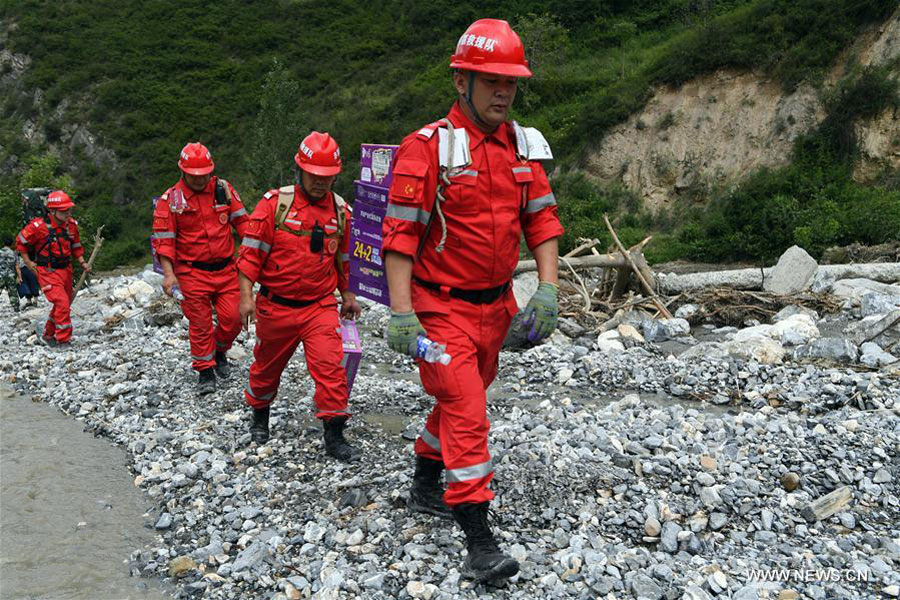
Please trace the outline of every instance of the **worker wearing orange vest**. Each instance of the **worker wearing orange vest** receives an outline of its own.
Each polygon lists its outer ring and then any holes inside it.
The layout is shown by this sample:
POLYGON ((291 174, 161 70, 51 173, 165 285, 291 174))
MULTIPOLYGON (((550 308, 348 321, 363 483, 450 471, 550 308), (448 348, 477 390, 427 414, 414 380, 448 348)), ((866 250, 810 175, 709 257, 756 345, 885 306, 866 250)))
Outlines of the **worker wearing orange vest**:
POLYGON ((554 195, 539 160, 551 158, 548 144, 539 132, 506 120, 516 94, 517 78, 532 76, 519 38, 505 21, 484 18, 472 24, 460 38, 450 64, 458 99, 446 117, 407 136, 397 152, 382 235, 392 312, 387 331, 390 348, 414 356, 418 334, 445 345, 452 360, 449 365, 418 361, 423 388, 437 401, 415 445, 417 460, 409 501, 411 509, 454 518, 466 533, 468 551, 463 574, 478 581, 508 578, 518 572, 518 563, 500 550, 487 522, 493 467, 489 450, 485 391, 496 376, 500 347, 517 308, 510 284, 518 259, 521 233, 536 259, 540 284, 525 310, 533 342, 549 336, 557 322, 557 239, 562 233, 554 195), (448 485, 445 493, 439 479, 445 468, 448 485))
POLYGON ((53 305, 42 335, 42 341, 49 345, 70 343, 73 331, 70 316, 70 306, 73 294, 73 270, 70 258, 75 257, 84 271, 91 271, 84 258, 77 221, 71 217, 71 210, 75 206, 68 194, 61 190, 56 190, 49 194, 46 205, 48 215, 31 221, 22 229, 17 237, 17 248, 27 267, 37 274, 39 284, 46 297, 53 305), (33 262, 30 255, 34 256, 33 262))
POLYGON ((342 365, 343 351, 335 289, 339 290, 342 298, 340 317, 356 319, 361 310, 354 294, 348 290, 349 211, 341 198, 331 189, 342 166, 337 142, 327 133, 311 132, 301 143, 295 158, 299 171, 298 183, 267 192, 254 210, 239 252, 238 264, 241 295, 240 311, 246 327, 255 318, 257 341, 244 399, 252 409, 251 439, 260 445, 269 439, 269 408, 277 393, 282 373, 299 344, 303 342, 308 371, 315 382, 316 417, 322 420, 326 453, 342 461, 353 460, 356 451, 344 438, 344 429, 349 416, 346 372, 342 365), (252 286, 257 281, 260 285, 258 297, 253 298, 252 286))
POLYGON ((247 213, 236 190, 225 180, 212 175, 215 166, 209 151, 202 143, 188 143, 182 150, 178 165, 183 174, 177 184, 167 190, 157 203, 154 214, 152 243, 162 266, 164 277, 162 285, 166 294, 172 295, 176 283, 184 296, 180 306, 188 320, 192 366, 199 373, 198 392, 201 396, 216 390, 216 375, 223 379, 230 376, 226 353, 241 330, 238 306, 240 297, 234 260, 235 247, 232 230, 243 236, 248 219, 247 213), (214 329, 212 319, 213 307, 218 321, 214 329))

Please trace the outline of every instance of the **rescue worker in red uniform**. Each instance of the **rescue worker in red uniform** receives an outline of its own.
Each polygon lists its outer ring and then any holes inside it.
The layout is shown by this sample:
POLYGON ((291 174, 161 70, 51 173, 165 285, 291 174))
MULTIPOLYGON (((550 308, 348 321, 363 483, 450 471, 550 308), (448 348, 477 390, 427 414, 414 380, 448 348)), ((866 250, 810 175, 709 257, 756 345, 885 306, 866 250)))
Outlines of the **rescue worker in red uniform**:
POLYGON ((215 391, 217 374, 223 380, 230 375, 226 353, 242 328, 238 308, 240 297, 234 260, 235 247, 232 230, 244 235, 248 218, 247 213, 236 190, 227 181, 211 174, 215 167, 208 149, 198 141, 186 145, 181 151, 178 165, 182 173, 181 179, 161 196, 154 213, 152 242, 163 270, 164 278, 162 284, 165 293, 171 296, 176 284, 182 292, 181 308, 188 320, 192 366, 199 373, 198 392, 201 396, 215 391), (212 317, 214 307, 218 323, 214 329, 212 317))
POLYGON ((486 389, 496 376, 500 348, 517 308, 510 283, 518 258, 521 233, 538 264, 539 286, 525 310, 532 341, 540 341, 556 328, 558 237, 564 232, 557 216, 556 202, 539 159, 549 158, 549 148, 540 133, 506 120, 516 94, 517 78, 531 76, 521 40, 504 20, 484 19, 474 22, 460 39, 450 63, 458 99, 446 117, 407 136, 397 152, 382 238, 392 309, 388 330, 389 347, 415 357, 418 334, 445 345, 452 359, 449 365, 418 360, 423 387, 437 401, 415 446, 416 466, 409 501, 409 508, 455 519, 466 533, 468 554, 462 574, 479 582, 512 577, 518 570, 518 562, 500 551, 487 520, 493 470, 487 443, 489 424, 486 414, 486 389), (439 478, 445 469, 448 484, 445 493, 439 478))
POLYGON ((338 144, 328 133, 311 132, 301 143, 294 159, 299 169, 298 183, 267 192, 254 210, 239 252, 238 264, 241 295, 240 312, 246 328, 255 318, 257 342, 244 399, 252 409, 251 439, 260 445, 268 440, 270 406, 277 394, 282 373, 299 344, 303 342, 308 371, 315 383, 314 401, 317 408, 316 417, 322 420, 326 453, 342 461, 353 460, 356 450, 345 441, 344 430, 349 416, 346 371, 342 366, 343 350, 335 289, 339 290, 342 298, 340 317, 355 319, 361 311, 356 295, 348 290, 349 212, 342 199, 332 191, 333 182, 342 168, 338 144), (261 285, 255 301, 252 290, 255 281, 261 285))
POLYGON ((17 237, 17 249, 29 269, 36 272, 41 289, 53 306, 42 335, 42 341, 49 345, 66 344, 70 342, 73 331, 70 316, 70 307, 73 295, 73 270, 71 258, 76 258, 83 270, 90 272, 90 268, 84 259, 77 221, 71 217, 71 210, 75 205, 63 190, 55 190, 49 194, 46 205, 49 216, 34 219, 21 230, 17 237))

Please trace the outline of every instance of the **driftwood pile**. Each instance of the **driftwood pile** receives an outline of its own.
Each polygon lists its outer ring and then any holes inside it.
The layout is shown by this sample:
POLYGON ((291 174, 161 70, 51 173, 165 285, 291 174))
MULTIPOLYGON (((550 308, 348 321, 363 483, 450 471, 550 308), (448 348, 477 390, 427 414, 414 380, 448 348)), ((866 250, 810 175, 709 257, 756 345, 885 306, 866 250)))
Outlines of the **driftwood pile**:
MULTIPOLYGON (((838 313, 842 303, 832 295, 807 291, 789 295, 780 295, 754 289, 747 285, 715 285, 711 282, 727 281, 730 273, 741 273, 745 270, 694 274, 700 277, 695 285, 676 286, 664 285, 651 269, 643 254, 643 248, 651 241, 650 236, 630 248, 624 248, 608 218, 603 217, 614 244, 605 254, 598 251, 599 240, 581 238, 577 247, 560 258, 560 315, 573 319, 589 330, 595 332, 607 331, 624 322, 628 312, 641 309, 652 318, 671 318, 678 307, 691 303, 700 308, 688 318, 692 325, 707 321, 719 325, 743 326, 752 321, 769 322, 772 316, 787 305, 802 306, 823 314, 838 313)), ((875 265, 848 265, 820 267, 824 270, 834 270, 837 277, 871 275, 873 279, 893 280, 895 263, 875 265)), ((520 261, 516 274, 536 270, 535 261, 520 261)), ((760 280, 764 276, 759 269, 748 269, 760 280)), ((667 283, 671 283, 672 276, 668 276, 667 283)))

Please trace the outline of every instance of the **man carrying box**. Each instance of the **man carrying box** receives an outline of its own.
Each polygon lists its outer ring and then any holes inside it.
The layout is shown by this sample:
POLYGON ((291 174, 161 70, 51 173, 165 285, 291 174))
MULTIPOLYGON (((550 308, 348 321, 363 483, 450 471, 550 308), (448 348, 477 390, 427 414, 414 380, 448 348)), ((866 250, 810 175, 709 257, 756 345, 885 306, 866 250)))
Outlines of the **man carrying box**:
POLYGON ((354 319, 362 312, 355 295, 348 290, 349 213, 343 200, 332 191, 333 182, 342 168, 338 144, 326 133, 312 132, 300 144, 295 160, 300 170, 297 184, 268 191, 254 210, 239 252, 238 264, 241 295, 240 312, 245 328, 255 319, 257 340, 245 398, 253 412, 250 432, 253 441, 261 445, 269 439, 269 410, 278 390, 282 372, 299 344, 303 341, 308 370, 316 385, 314 400, 317 407, 316 417, 323 421, 325 448, 328 454, 342 461, 353 460, 356 450, 346 442, 343 431, 349 417, 347 373, 342 366, 342 342, 335 289, 342 295, 341 317, 354 319), (261 287, 255 302, 251 286, 258 281, 261 287))
POLYGON ((460 39, 450 63, 458 99, 446 117, 407 136, 398 150, 383 231, 383 242, 392 313, 387 334, 390 348, 413 356, 418 334, 445 345, 453 360, 449 366, 419 361, 420 376, 425 390, 436 397, 436 404, 415 444, 416 466, 410 497, 410 508, 442 516, 451 513, 466 534, 468 551, 463 574, 478 581, 509 578, 518 571, 518 562, 500 551, 487 520, 493 470, 487 442, 486 389, 496 376, 500 348, 517 307, 509 281, 517 264, 521 232, 537 262, 540 285, 526 308, 533 342, 551 334, 557 322, 557 238, 564 232, 557 217, 556 202, 539 159, 550 158, 549 149, 539 132, 506 120, 516 94, 517 78, 531 76, 520 39, 505 21, 484 18, 472 24, 460 39), (440 475, 445 467, 448 485, 442 501, 440 475))

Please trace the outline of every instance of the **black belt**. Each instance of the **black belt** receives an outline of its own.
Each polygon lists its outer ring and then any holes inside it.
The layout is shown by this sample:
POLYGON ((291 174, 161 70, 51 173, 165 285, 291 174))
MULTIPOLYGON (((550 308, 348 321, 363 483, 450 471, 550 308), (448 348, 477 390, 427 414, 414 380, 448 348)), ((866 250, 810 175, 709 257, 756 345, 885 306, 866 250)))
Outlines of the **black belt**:
POLYGON ((232 258, 228 257, 217 261, 208 262, 196 261, 181 261, 183 262, 192 268, 212 272, 221 270, 227 267, 232 262, 232 258))
POLYGON ((39 266, 46 267, 50 267, 56 269, 62 269, 66 268, 71 264, 69 260, 65 259, 55 260, 43 258, 36 258, 35 263, 39 266))
POLYGON ((275 303, 292 308, 300 308, 312 305, 318 302, 328 295, 328 294, 319 298, 308 300, 298 300, 284 297, 271 293, 269 289, 265 286, 261 286, 259 292, 259 293, 275 303))
POLYGON ((502 296, 510 288, 510 282, 508 281, 496 287, 476 290, 468 290, 456 288, 447 288, 436 283, 429 282, 414 276, 414 280, 421 286, 431 290, 440 292, 442 289, 448 289, 449 296, 460 299, 473 304, 488 304, 492 303, 502 296))

